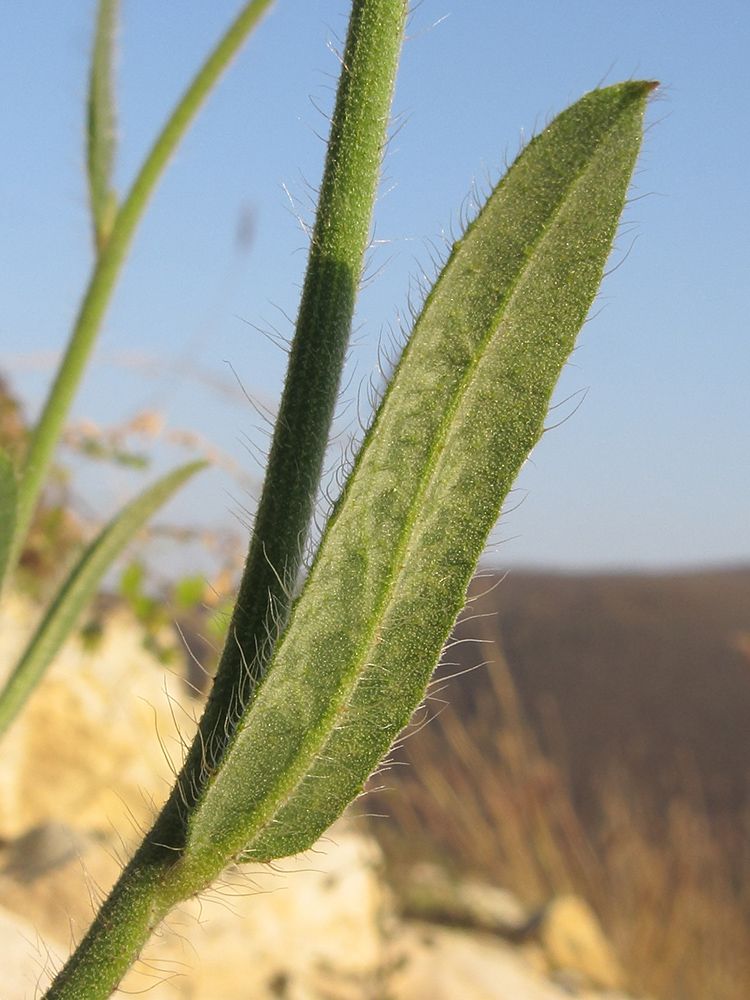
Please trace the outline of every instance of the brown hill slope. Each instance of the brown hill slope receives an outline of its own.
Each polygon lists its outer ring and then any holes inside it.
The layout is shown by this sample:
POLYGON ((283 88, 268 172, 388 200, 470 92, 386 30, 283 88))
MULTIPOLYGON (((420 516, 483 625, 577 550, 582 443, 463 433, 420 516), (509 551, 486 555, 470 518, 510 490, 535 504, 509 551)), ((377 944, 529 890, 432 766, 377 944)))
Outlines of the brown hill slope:
POLYGON ((394 766, 376 776, 362 804, 386 853, 397 890, 410 866, 425 858, 513 889, 531 906, 573 890, 596 909, 634 985, 664 1000, 745 1000, 750 994, 750 800, 750 568, 658 576, 634 575, 570 576, 515 572, 504 579, 488 574, 471 585, 472 602, 458 626, 424 710, 393 755, 394 766))
MULTIPOLYGON (((590 819, 593 787, 606 780, 611 767, 626 767, 632 778, 671 795, 698 778, 710 813, 739 811, 747 805, 750 769, 750 568, 660 576, 634 575, 598 575, 578 576, 515 572, 502 579, 490 576, 473 581, 470 594, 474 598, 455 635, 463 640, 445 656, 464 669, 483 663, 482 639, 500 643, 525 711, 541 746, 567 773, 578 809, 590 819)), ((486 671, 480 668, 451 681, 445 696, 460 717, 470 717, 488 696, 486 671)), ((441 673, 455 672, 455 667, 443 666, 441 673)))

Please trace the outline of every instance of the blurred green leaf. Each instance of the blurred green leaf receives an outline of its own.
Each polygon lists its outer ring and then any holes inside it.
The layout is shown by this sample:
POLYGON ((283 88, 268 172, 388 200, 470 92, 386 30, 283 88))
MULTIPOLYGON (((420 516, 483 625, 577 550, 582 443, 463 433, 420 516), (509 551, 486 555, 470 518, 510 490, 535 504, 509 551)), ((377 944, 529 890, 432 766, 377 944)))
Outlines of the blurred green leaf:
POLYGON ((203 576, 197 575, 186 577, 178 581, 175 586, 174 595, 177 605, 184 609, 189 609, 201 604, 204 600, 206 588, 206 582, 203 576))
MULTIPOLYGON (((43 675, 47 667, 73 629, 86 604, 95 594, 103 576, 126 545, 140 528, 189 478, 206 465, 203 461, 190 463, 172 471, 146 490, 114 518, 88 547, 66 581, 29 643, 0 697, 0 733, 6 729, 43 675)), ((126 583, 140 600, 137 591, 141 578, 135 569, 126 583)))
POLYGON ((128 564, 121 574, 119 584, 119 591, 122 596, 130 602, 134 602, 140 594, 145 574, 144 568, 142 564, 134 561, 128 564))

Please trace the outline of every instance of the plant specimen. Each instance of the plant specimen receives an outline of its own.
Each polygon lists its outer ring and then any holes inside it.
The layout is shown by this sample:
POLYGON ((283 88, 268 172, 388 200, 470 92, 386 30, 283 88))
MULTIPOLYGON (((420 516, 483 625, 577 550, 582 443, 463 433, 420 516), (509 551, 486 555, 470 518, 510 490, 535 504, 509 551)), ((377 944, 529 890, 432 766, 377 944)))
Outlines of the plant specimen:
MULTIPOLYGON (((221 660, 199 728, 169 799, 79 946, 46 994, 49 1000, 92 1000, 110 995, 156 925, 174 905, 206 888, 230 862, 269 861, 308 849, 356 795, 417 707, 463 601, 468 583, 518 470, 541 435, 551 394, 601 282, 640 147, 645 106, 655 83, 635 80, 593 91, 556 118, 521 153, 454 247, 428 294, 335 504, 300 592, 296 592, 321 475, 366 250, 408 5, 405 0, 353 0, 318 207, 287 374, 246 564, 221 660)), ((89 157, 93 215, 103 274, 84 306, 86 339, 103 312, 102 296, 110 290, 146 195, 137 188, 118 210, 107 185, 113 3, 100 1, 89 130, 100 137, 89 157)), ((33 444, 20 485, 19 524, 27 521, 50 442, 33 444)), ((269 3, 243 7, 243 32, 269 3)))

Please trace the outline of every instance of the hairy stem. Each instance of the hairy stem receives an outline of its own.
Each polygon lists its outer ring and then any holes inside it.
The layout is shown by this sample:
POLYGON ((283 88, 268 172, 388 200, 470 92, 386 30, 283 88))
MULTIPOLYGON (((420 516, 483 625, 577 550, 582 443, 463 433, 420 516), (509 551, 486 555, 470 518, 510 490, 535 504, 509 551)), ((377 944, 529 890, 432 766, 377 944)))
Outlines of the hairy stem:
POLYGON ((287 616, 291 590, 299 568, 318 486, 349 335, 357 289, 370 234, 370 228, 407 10, 406 0, 354 0, 320 197, 294 342, 251 546, 225 651, 207 708, 177 784, 159 818, 123 874, 81 944, 50 987, 45 1000, 106 1000, 160 920, 174 904, 205 888, 230 860, 228 854, 194 858, 184 852, 190 815, 222 757, 271 654, 276 634, 287 616))
POLYGON ((271 657, 276 639, 285 624, 313 511, 348 342, 357 291, 369 235, 407 9, 406 0, 354 0, 346 44, 318 208, 293 344, 251 543, 226 644, 197 739, 186 764, 187 784, 182 793, 190 799, 201 772, 213 772, 271 657))

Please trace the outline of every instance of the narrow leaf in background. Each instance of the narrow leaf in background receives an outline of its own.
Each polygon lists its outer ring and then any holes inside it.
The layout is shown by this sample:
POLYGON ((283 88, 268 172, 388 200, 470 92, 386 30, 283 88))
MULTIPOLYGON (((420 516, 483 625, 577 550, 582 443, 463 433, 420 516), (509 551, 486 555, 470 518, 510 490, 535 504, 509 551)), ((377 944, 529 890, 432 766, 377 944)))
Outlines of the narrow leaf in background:
POLYGON ((146 490, 119 513, 87 548, 63 585, 58 595, 48 610, 0 695, 0 735, 5 731, 34 689, 65 640, 71 632, 84 608, 97 592, 104 575, 134 535, 153 514, 168 501, 183 484, 208 463, 197 460, 172 471, 146 490))
POLYGON ((117 214, 105 247, 97 259, 61 364, 32 437, 20 479, 17 523, 10 558, 11 569, 15 568, 35 507, 69 411, 83 375, 132 241, 149 201, 173 154, 211 92, 249 35, 276 0, 251 0, 242 9, 209 55, 169 117, 147 156, 129 192, 117 214))

